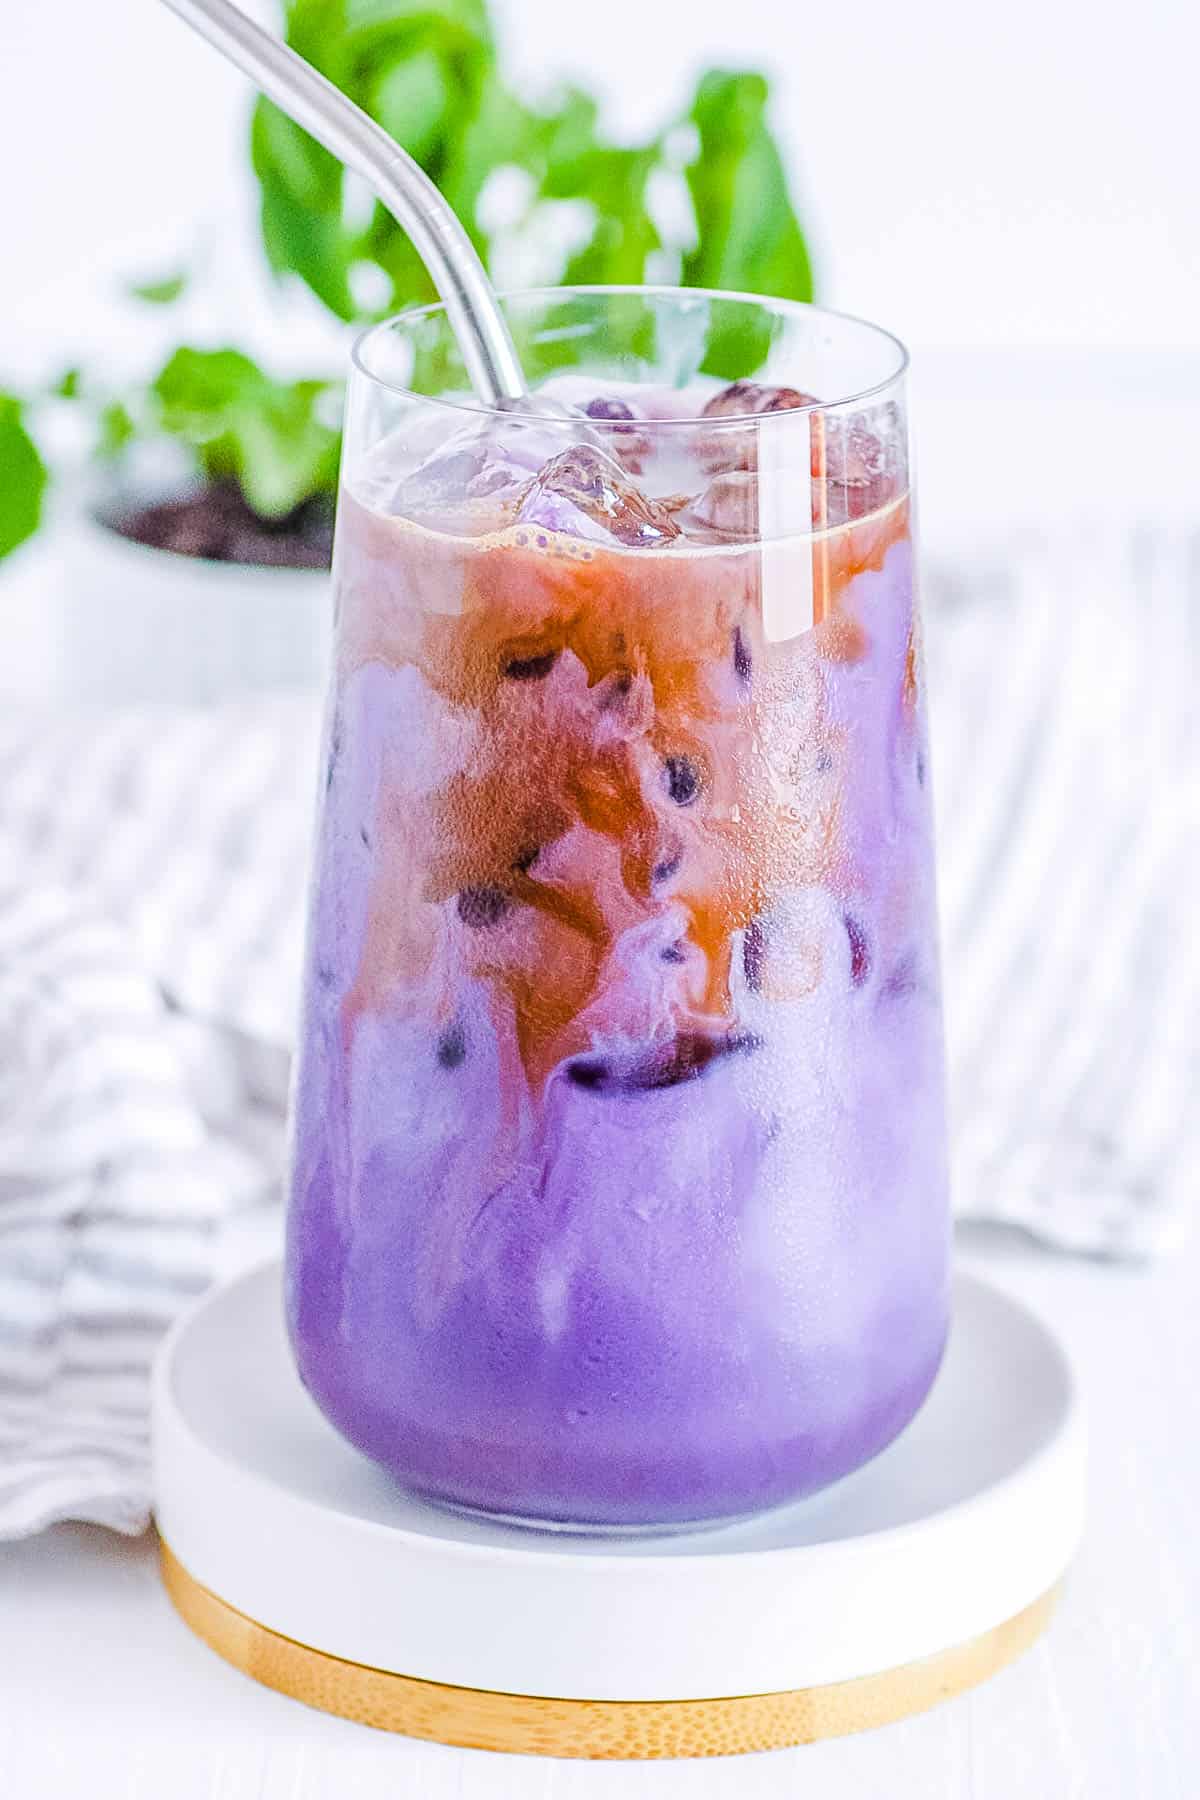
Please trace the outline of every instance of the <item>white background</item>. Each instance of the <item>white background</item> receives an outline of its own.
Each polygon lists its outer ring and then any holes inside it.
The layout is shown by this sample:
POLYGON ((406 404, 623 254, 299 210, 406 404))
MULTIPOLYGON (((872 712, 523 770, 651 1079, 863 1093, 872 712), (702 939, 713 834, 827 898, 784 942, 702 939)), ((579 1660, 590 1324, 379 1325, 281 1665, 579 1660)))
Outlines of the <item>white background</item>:
MULTIPOLYGON (((599 0, 503 0, 511 62, 538 76, 574 72, 603 86, 617 117, 632 129, 657 120, 706 59, 773 68, 777 110, 828 303, 880 318, 919 348, 922 508, 929 541, 942 540, 986 492, 994 524, 1068 498, 1108 507, 1196 511, 1195 422, 1200 415, 1200 133, 1195 122, 1200 13, 1185 0, 1145 0, 1135 9, 1032 0, 982 6, 967 0, 599 0)), ((192 1641, 168 1611, 145 1544, 124 1548, 98 1532, 64 1532, 0 1553, 0 1791, 31 1800, 325 1800, 341 1794, 456 1800, 615 1800, 615 1796, 933 1800, 1182 1800, 1194 1792, 1200 1728, 1195 1689, 1200 1576, 1195 1525, 1197 1250, 1147 1275, 1038 1256, 1004 1272, 1061 1330, 1084 1372, 1096 1429, 1089 1539, 1062 1613, 1043 1646, 972 1698, 880 1734, 747 1762, 638 1768, 520 1763, 382 1739, 257 1690, 192 1641)), ((77 355, 118 358, 130 345, 129 315, 111 303, 117 272, 156 273, 176 251, 205 245, 227 312, 212 328, 241 332, 260 305, 244 144, 246 87, 153 0, 0 0, 0 384, 77 355)), ((13 621, 27 617, 45 539, 4 570, 0 617, 10 663, 13 621)), ((315 309, 298 306, 274 352, 302 360, 319 334, 315 309)), ((141 313, 132 331, 174 333, 178 323, 141 313)))
MULTIPOLYGON (((1200 133, 1195 122, 1200 13, 1184 0, 1144 0, 1134 9, 1064 0, 1009 0, 985 7, 966 0, 686 0, 496 0, 510 65, 536 83, 571 72, 602 89, 619 124, 636 131, 684 99, 697 68, 709 60, 769 68, 776 81, 776 123, 787 144, 827 303, 880 319, 916 345, 1200 346, 1200 133)), ((103 285, 102 272, 203 237, 215 262, 234 264, 250 207, 243 137, 248 98, 244 82, 153 0, 4 0, 0 10, 0 179, 0 378, 15 379, 69 311, 84 322, 103 285)), ((260 18, 277 18, 274 0, 248 0, 260 18)))

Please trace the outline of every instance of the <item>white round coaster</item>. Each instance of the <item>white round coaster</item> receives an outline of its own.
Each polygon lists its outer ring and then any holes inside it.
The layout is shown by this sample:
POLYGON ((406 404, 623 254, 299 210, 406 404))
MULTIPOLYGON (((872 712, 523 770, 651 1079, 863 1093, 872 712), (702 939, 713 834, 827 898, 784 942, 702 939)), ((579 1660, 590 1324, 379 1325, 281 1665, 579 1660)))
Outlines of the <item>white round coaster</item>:
POLYGON ((247 1631, 373 1674, 504 1696, 545 1696, 560 1701, 671 1702, 788 1695, 897 1671, 995 1632, 1044 1600, 1059 1581, 1080 1538, 1083 1492, 1083 1432, 1074 1382, 1058 1342, 1026 1309, 976 1277, 957 1277, 951 1346, 930 1398, 913 1424, 873 1463, 817 1497, 732 1526, 636 1540, 542 1533, 470 1520, 411 1499, 336 1434, 306 1395, 292 1367, 282 1320, 280 1270, 271 1265, 205 1298, 173 1330, 159 1355, 154 1400, 156 1512, 175 1600, 185 1585, 223 1626, 189 1620, 225 1654, 285 1690, 325 1705, 321 1696, 272 1676, 228 1640, 239 1616, 247 1631))

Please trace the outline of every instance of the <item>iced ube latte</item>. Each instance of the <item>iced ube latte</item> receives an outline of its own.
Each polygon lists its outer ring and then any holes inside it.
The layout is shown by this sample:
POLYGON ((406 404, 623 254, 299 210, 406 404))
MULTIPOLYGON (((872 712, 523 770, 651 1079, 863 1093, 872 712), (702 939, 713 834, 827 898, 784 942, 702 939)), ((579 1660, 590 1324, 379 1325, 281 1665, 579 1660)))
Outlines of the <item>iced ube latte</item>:
MULTIPOLYGON (((923 686, 914 600, 905 430, 896 346, 870 328, 779 305, 764 370, 736 383, 704 371, 716 330, 751 305, 670 294, 621 299, 646 313, 637 349, 609 355, 612 297, 580 295, 575 367, 539 382, 544 417, 487 416, 356 374, 336 550, 337 660, 329 713, 295 1119, 288 1252, 288 1317, 301 1374, 317 1402, 344 1435, 421 1496, 487 1513, 594 1528, 669 1526, 735 1516, 807 1494, 868 1460, 908 1422, 932 1383, 947 1330, 947 1213, 937 952, 923 686), (865 339, 864 398, 839 405, 830 385, 856 353, 865 339)), ((570 309, 560 296, 522 301, 532 367, 570 309)), ((386 357, 409 328, 403 320, 366 338, 361 358, 386 357)))

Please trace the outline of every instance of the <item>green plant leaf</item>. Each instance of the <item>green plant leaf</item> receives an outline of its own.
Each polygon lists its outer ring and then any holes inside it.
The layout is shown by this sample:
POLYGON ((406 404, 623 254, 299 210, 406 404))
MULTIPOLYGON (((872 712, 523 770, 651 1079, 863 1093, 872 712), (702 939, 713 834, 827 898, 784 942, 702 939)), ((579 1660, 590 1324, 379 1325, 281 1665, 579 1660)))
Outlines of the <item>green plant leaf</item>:
POLYGON ((564 199, 579 197, 582 189, 589 186, 594 178, 594 154, 598 147, 598 108, 595 99, 578 88, 569 88, 562 97, 558 109, 543 121, 541 137, 546 166, 541 191, 547 198, 564 199))
POLYGON ((336 487, 340 435, 329 419, 336 390, 330 382, 311 380, 286 383, 274 380, 247 356, 233 349, 202 350, 184 346, 173 355, 152 384, 163 430, 191 447, 206 478, 236 480, 248 504, 265 519, 281 518, 315 495, 332 493, 336 487))
MULTIPOLYGON (((514 165, 532 178, 532 211, 513 228, 536 234, 541 203, 581 200, 592 209, 589 240, 569 259, 564 279, 581 282, 642 283, 649 259, 663 249, 680 265, 683 282, 808 298, 812 283, 805 242, 791 202, 780 154, 766 122, 767 84, 760 74, 712 70, 701 80, 689 113, 700 147, 685 172, 696 221, 696 242, 663 242, 648 200, 654 171, 679 168, 670 146, 673 122, 638 146, 616 146, 603 131, 596 100, 584 86, 567 87, 548 102, 532 105, 514 95, 502 77, 486 0, 287 0, 284 10, 287 41, 395 136, 436 182, 487 263, 494 248, 479 216, 480 195, 494 170, 514 165)), ((347 218, 345 174, 337 163, 267 102, 255 110, 251 145, 260 186, 263 245, 275 273, 297 275, 339 318, 352 319, 362 310, 353 297, 372 293, 356 265, 375 263, 387 276, 390 309, 431 298, 432 285, 405 234, 381 206, 362 228, 347 218)), ((756 347, 747 340, 739 349, 726 335, 725 347, 713 345, 716 362, 748 361, 756 347)))
POLYGON ((385 68, 373 91, 371 110, 374 117, 405 150, 419 161, 430 156, 436 147, 445 128, 446 115, 455 99, 446 64, 433 49, 425 49, 406 59, 393 61, 385 68))
POLYGON ((344 174, 341 164, 268 101, 261 99, 255 107, 251 133, 252 163, 261 188, 260 220, 263 243, 269 264, 277 274, 296 273, 334 314, 349 321, 356 313, 347 278, 351 246, 341 215, 344 174))
POLYGON ((132 297, 153 305, 164 305, 172 303, 182 295, 188 285, 188 276, 184 271, 172 275, 146 282, 129 284, 127 291, 132 297))
POLYGON ((316 406, 326 384, 308 381, 285 387, 273 384, 252 403, 238 408, 229 425, 228 440, 232 453, 229 470, 238 481, 249 505, 264 518, 281 518, 316 494, 332 492, 336 486, 338 459, 338 435, 323 421, 316 406))
POLYGON ((354 14, 363 9, 356 6, 354 0, 285 0, 284 10, 287 42, 337 85, 342 86, 347 41, 354 14))
POLYGON ((536 172, 535 179, 540 178, 541 154, 537 147, 542 121, 510 92, 492 65, 477 72, 477 85, 473 101, 464 101, 456 118, 456 129, 447 137, 439 170, 439 184, 446 199, 463 222, 486 263, 490 246, 477 216, 479 197, 488 178, 498 167, 513 166, 536 172))
POLYGON ((230 405, 258 389, 266 378, 256 364, 245 354, 231 348, 210 350, 182 347, 173 354, 154 381, 153 391, 164 409, 164 421, 170 429, 186 434, 201 434, 210 429, 214 417, 219 418, 230 405))
POLYGON ((82 384, 82 370, 77 366, 72 366, 65 369, 49 389, 51 397, 71 400, 79 398, 82 384))
POLYGON ((647 255, 661 246, 661 237, 647 209, 646 196, 648 180, 657 160, 657 147, 645 149, 596 149, 585 158, 586 181, 581 181, 581 197, 591 202, 598 218, 592 238, 568 263, 564 279, 567 283, 638 284, 644 280, 647 255))
MULTIPOLYGON (((690 285, 810 300, 813 292, 812 272, 804 237, 791 200, 780 153, 765 120, 769 86, 761 75, 711 70, 700 81, 690 114, 699 134, 699 153, 685 171, 696 215, 698 243, 684 261, 683 280, 690 285)), ((710 344, 706 369, 731 379, 755 372, 768 347, 764 330, 729 320, 710 344)))
POLYGON ((100 412, 97 424, 97 436, 94 453, 97 459, 104 462, 116 461, 137 435, 137 427, 129 410, 123 402, 115 400, 105 405, 100 412))
POLYGON ((35 532, 40 521, 44 494, 48 479, 46 467, 26 427, 21 404, 14 396, 0 393, 0 467, 4 472, 0 485, 0 560, 8 555, 35 532))
POLYGON ((776 293, 783 297, 809 299, 812 294, 812 274, 803 237, 790 198, 780 154, 764 119, 769 89, 763 76, 712 70, 701 79, 690 114, 699 132, 699 153, 686 172, 696 213, 699 241, 686 263, 687 279, 697 285, 776 293), (777 284, 770 290, 757 285, 766 278, 777 284))
MULTIPOLYGON (((487 169, 474 176, 459 146, 479 112, 478 99, 495 61, 490 24, 483 0, 291 0, 284 11, 287 41, 386 128, 438 183, 478 240, 474 204, 487 169)), ((430 296, 431 286, 394 221, 373 221, 366 234, 348 227, 345 217, 345 175, 339 164, 267 102, 260 102, 255 112, 251 140, 253 166, 260 182, 262 236, 268 260, 276 274, 296 274, 337 315, 348 320, 358 315, 349 272, 360 260, 377 260, 390 279, 393 306, 430 296)))
MULTIPOLYGON (((767 122, 768 87, 761 75, 713 69, 700 81, 688 115, 699 146, 684 170, 695 219, 694 242, 673 219, 659 228, 655 176, 663 170, 678 182, 683 158, 678 119, 634 146, 617 146, 606 136, 595 97, 583 86, 566 87, 544 103, 520 99, 505 83, 485 0, 284 0, 286 39, 408 149, 439 187, 488 264, 495 248, 479 215, 480 198, 493 171, 512 165, 530 177, 531 206, 511 228, 536 242, 540 212, 566 200, 584 202, 591 229, 562 272, 566 282, 641 284, 652 258, 659 269, 675 263, 685 284, 809 298, 813 282, 804 237, 791 200, 782 159, 767 122)), ((433 285, 409 238, 381 204, 362 222, 350 213, 345 170, 299 128, 265 100, 254 109, 250 151, 260 186, 262 238, 273 271, 300 278, 337 317, 353 319, 366 298, 381 311, 432 299, 433 285), (387 283, 361 281, 362 264, 382 272, 387 283)), ((157 400, 164 427, 189 443, 206 473, 237 478, 254 506, 270 516, 336 479, 336 436, 325 413, 326 384, 279 384, 237 353, 184 351, 184 358, 227 359, 167 365, 157 400)), ((757 369, 768 346, 769 325, 748 324, 731 309, 719 310, 704 367, 731 378, 757 369)), ((639 358, 653 354, 653 318, 633 307, 626 327, 615 310, 610 325, 613 354, 639 358)), ((564 332, 559 343, 538 344, 539 369, 574 358, 574 340, 564 332)))
POLYGON ((391 312, 403 306, 427 302, 435 298, 435 289, 423 262, 409 239, 387 211, 381 205, 374 212, 371 224, 361 243, 361 259, 375 262, 387 275, 391 285, 391 295, 382 312, 391 312))
POLYGON ((346 0, 342 8, 344 45, 349 56, 359 62, 372 60, 379 54, 379 47, 399 37, 437 34, 447 41, 455 39, 492 50, 493 34, 484 0, 346 0))

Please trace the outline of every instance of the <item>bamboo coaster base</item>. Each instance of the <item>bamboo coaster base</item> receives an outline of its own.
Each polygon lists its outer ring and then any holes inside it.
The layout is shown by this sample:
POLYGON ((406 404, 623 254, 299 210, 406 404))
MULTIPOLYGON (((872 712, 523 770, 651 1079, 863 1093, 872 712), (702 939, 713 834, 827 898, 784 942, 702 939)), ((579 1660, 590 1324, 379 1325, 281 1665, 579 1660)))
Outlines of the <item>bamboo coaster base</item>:
POLYGON ((951 1347, 928 1402, 906 1433, 868 1467, 814 1499, 733 1525, 656 1538, 562 1536, 464 1517, 410 1499, 340 1439, 312 1405, 293 1371, 282 1326, 279 1269, 271 1265, 207 1297, 177 1325, 161 1351, 155 1379, 155 1482, 164 1585, 181 1617, 217 1654, 270 1688, 333 1714, 414 1737, 490 1750, 582 1758, 699 1757, 773 1748, 856 1732, 920 1712, 981 1682, 1016 1658, 1045 1628, 1081 1529, 1084 1434, 1073 1379, 1055 1339, 1026 1309, 975 1277, 958 1276, 951 1347))

